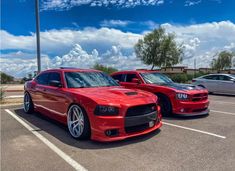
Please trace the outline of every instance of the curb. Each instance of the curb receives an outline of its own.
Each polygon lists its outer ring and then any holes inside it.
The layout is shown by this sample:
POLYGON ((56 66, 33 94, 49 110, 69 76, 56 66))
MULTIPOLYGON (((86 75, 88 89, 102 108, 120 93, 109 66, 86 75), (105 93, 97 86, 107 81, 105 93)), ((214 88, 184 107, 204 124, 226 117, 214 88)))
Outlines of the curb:
POLYGON ((24 92, 24 90, 3 90, 6 92, 24 92))

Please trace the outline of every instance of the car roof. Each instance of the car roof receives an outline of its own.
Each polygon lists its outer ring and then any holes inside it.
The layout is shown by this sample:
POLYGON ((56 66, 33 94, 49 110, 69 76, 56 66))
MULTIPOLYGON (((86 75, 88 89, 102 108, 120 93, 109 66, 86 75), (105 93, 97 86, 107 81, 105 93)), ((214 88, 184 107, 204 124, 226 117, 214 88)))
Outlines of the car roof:
POLYGON ((118 74, 131 73, 149 73, 156 72, 160 73, 160 72, 156 70, 152 70, 143 69, 139 70, 125 70, 112 73, 114 74, 118 74))
POLYGON ((215 74, 210 74, 204 75, 201 77, 212 75, 219 75, 232 76, 232 74, 219 73, 215 74))
POLYGON ((62 68, 51 69, 45 70, 40 73, 45 72, 54 72, 52 71, 57 72, 61 71, 68 72, 103 72, 98 70, 92 69, 86 69, 74 68, 70 67, 72 68, 68 67, 60 67, 62 68))

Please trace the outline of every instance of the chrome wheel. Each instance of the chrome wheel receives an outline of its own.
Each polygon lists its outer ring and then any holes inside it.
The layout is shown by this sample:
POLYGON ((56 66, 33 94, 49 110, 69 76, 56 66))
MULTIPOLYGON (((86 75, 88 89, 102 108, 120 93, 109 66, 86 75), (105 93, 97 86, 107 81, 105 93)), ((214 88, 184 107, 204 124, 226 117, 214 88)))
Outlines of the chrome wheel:
POLYGON ((77 105, 72 105, 69 110, 68 113, 67 119, 68 127, 68 128, 70 132, 73 137, 78 138, 83 134, 84 128, 84 115, 82 109, 77 105))
POLYGON ((28 93, 25 93, 24 96, 24 110, 25 112, 29 112, 30 106, 30 101, 31 103, 30 98, 30 97, 28 93))

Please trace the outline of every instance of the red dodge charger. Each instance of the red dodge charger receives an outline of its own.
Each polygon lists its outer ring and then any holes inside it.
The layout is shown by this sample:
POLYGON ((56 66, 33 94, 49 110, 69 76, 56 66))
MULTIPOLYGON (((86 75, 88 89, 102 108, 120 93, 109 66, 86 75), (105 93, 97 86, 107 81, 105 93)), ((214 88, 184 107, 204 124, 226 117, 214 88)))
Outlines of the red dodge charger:
POLYGON ((75 138, 79 139, 90 138, 99 141, 112 141, 119 140, 148 133, 161 127, 162 123, 161 120, 160 107, 156 104, 157 98, 150 93, 138 90, 131 90, 119 86, 119 84, 110 77, 100 71, 92 70, 86 70, 71 68, 60 68, 41 72, 34 80, 25 83, 24 106, 24 111, 27 113, 32 113, 33 111, 37 111, 50 117, 62 123, 67 124, 70 134, 75 138))
POLYGON ((208 95, 208 91, 204 87, 187 84, 179 84, 175 83, 169 78, 165 75, 155 71, 143 70, 139 70, 135 71, 124 71, 113 73, 112 76, 114 79, 119 81, 121 85, 125 86, 126 88, 146 90, 155 94, 158 96, 159 104, 161 107, 161 113, 164 115, 168 115, 173 114, 189 116, 196 115, 205 115, 209 113, 208 104, 209 106, 208 95))

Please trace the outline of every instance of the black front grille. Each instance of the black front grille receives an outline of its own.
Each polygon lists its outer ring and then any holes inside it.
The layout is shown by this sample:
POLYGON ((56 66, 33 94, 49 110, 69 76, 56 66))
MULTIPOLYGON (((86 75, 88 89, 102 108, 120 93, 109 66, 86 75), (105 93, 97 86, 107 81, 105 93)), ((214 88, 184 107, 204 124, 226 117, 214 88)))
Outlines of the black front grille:
POLYGON ((146 104, 148 105, 144 105, 136 106, 128 108, 126 115, 126 117, 137 116, 143 115, 156 111, 156 104, 146 104))
POLYGON ((198 94, 194 94, 192 97, 192 101, 196 102, 197 101, 201 101, 209 99, 208 98, 208 94, 206 93, 200 93, 198 94))
POLYGON ((127 133, 131 133, 143 131, 149 128, 149 123, 145 123, 145 124, 135 126, 125 127, 125 132, 127 133))
POLYGON ((194 112, 202 112, 206 110, 207 110, 207 108, 204 108, 200 109, 196 109, 192 111, 194 112))

